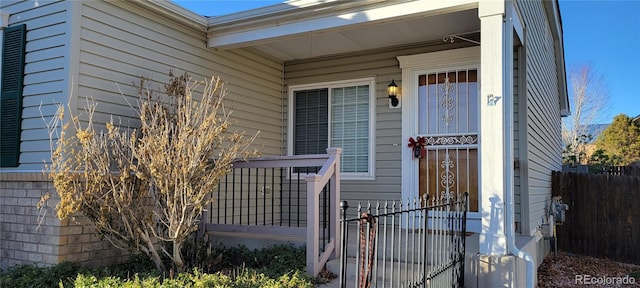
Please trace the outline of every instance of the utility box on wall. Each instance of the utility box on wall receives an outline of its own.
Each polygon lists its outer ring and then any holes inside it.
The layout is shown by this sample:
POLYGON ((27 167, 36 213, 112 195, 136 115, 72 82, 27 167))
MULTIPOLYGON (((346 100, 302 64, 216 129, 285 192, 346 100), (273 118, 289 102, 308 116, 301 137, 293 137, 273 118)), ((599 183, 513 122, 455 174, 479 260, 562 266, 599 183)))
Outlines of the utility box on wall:
POLYGON ((553 216, 554 221, 559 225, 560 225, 565 222, 565 211, 569 211, 569 206, 566 204, 562 203, 562 197, 560 196, 554 196, 551 201, 549 210, 549 214, 553 216))

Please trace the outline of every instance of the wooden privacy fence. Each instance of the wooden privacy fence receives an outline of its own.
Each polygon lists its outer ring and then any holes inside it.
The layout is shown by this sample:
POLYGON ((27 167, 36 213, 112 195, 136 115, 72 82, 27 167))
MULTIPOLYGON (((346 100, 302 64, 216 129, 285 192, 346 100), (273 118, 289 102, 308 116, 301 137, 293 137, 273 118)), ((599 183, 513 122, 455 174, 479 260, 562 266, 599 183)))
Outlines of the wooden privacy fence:
POLYGON ((563 202, 569 205, 570 210, 566 212, 566 222, 562 225, 557 227, 558 248, 568 252, 610 259, 622 262, 640 264, 640 177, 630 176, 591 174, 587 173, 553 172, 552 177, 552 194, 562 196, 563 202))

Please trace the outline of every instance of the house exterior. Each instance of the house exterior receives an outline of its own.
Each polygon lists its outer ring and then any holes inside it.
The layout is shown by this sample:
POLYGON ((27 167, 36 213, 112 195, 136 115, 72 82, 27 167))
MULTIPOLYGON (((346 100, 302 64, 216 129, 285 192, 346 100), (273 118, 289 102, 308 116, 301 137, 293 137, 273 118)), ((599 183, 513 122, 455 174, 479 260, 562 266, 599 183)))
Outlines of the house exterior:
POLYGON ((348 201, 402 199, 471 193, 467 229, 476 233, 478 255, 469 260, 469 272, 480 284, 514 286, 525 282, 523 251, 528 252, 538 266, 549 247, 537 231, 546 220, 545 209, 551 198, 551 171, 561 170, 561 117, 569 114, 565 77, 561 19, 557 1, 528 0, 508 1, 455 0, 451 1, 339 1, 291 0, 286 3, 208 19, 167 1, 2 1, 2 45, 2 165, 0 169, 1 269, 23 263, 53 264, 68 260, 100 265, 120 260, 97 236, 88 234, 82 226, 55 219, 52 206, 44 215, 35 208, 40 196, 53 188, 42 172, 50 153, 49 138, 43 119, 53 117, 57 103, 67 103, 78 113, 89 98, 98 102, 95 121, 105 122, 113 115, 127 122, 133 114, 125 98, 137 96, 135 81, 141 76, 151 77, 157 86, 168 80, 168 69, 189 73, 196 79, 219 74, 227 83, 238 127, 250 133, 260 130, 258 141, 263 155, 297 155, 321 153, 328 147, 342 147, 341 198, 348 201), (424 152, 417 157, 408 145, 410 138, 424 137, 424 152), (391 82, 398 83, 397 106, 388 97, 387 88, 391 82), (518 250, 508 244, 515 240, 518 250))

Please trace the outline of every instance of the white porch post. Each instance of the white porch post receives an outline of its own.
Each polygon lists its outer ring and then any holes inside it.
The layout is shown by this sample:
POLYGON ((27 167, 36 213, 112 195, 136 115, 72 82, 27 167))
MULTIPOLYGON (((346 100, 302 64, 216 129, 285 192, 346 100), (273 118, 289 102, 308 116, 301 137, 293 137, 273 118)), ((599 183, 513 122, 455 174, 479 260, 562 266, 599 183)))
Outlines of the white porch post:
POLYGON ((511 110, 504 102, 505 93, 503 89, 504 61, 504 43, 503 22, 505 10, 505 1, 479 1, 479 17, 481 21, 481 68, 480 123, 480 188, 481 233, 479 239, 479 253, 486 255, 507 255, 507 249, 505 222, 505 182, 507 177, 505 163, 505 131, 510 128, 505 126, 505 113, 511 110))

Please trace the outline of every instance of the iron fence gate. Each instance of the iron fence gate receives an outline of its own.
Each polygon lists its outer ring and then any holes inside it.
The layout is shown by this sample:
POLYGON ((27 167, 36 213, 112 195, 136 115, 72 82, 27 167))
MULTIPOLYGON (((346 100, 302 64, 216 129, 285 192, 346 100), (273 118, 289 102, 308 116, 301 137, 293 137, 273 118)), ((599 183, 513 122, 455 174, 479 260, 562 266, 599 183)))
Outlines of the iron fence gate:
POLYGON ((387 201, 373 205, 369 202, 366 207, 358 204, 356 217, 347 218, 349 204, 345 201, 341 202, 342 218, 341 222, 342 236, 341 242, 342 248, 340 263, 340 287, 368 288, 373 287, 464 287, 464 272, 466 219, 468 192, 455 198, 423 199, 407 202, 387 201))

